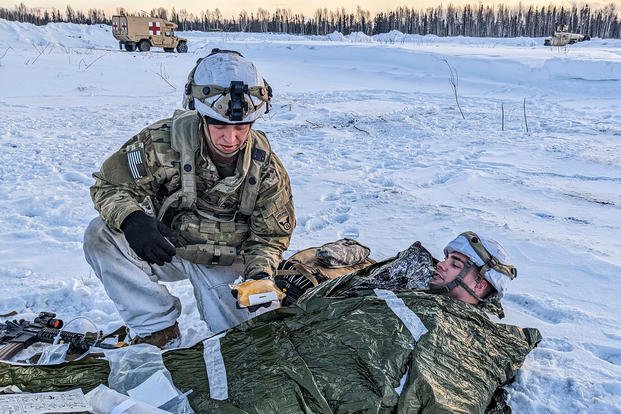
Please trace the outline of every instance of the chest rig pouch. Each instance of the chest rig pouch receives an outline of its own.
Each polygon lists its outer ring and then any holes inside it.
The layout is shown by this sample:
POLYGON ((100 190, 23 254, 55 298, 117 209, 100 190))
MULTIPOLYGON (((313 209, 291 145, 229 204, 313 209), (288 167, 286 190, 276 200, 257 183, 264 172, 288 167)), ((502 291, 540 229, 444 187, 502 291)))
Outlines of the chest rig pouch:
POLYGON ((249 141, 243 153, 243 170, 245 174, 241 183, 242 189, 238 208, 224 209, 214 206, 209 206, 209 211, 197 208, 196 159, 203 136, 199 117, 196 111, 183 111, 177 110, 173 116, 171 132, 171 147, 180 154, 181 189, 170 195, 163 203, 158 215, 160 221, 169 207, 173 204, 178 212, 171 221, 171 227, 178 232, 178 237, 173 242, 177 248, 177 255, 194 263, 227 266, 232 264, 239 255, 243 241, 247 239, 250 232, 248 220, 254 210, 259 191, 262 169, 268 164, 271 151, 266 136, 255 131, 250 131, 249 141))

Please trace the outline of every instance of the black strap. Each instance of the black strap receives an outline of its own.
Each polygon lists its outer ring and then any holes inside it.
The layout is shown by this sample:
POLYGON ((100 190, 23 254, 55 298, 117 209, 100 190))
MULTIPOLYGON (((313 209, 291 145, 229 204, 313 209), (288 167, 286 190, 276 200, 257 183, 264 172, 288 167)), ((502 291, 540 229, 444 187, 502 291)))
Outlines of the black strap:
POLYGON ((243 58, 244 56, 239 52, 238 51, 225 49, 213 48, 209 55, 206 56, 208 57, 216 54, 223 53, 228 53, 235 54, 243 58))
POLYGON ((472 289, 463 282, 463 280, 459 280, 459 283, 462 287, 467 292, 473 297, 479 301, 480 301, 484 300, 476 294, 472 289))
POLYGON ((454 280, 444 285, 429 285, 429 292, 436 294, 444 294, 448 293, 458 286, 461 286, 468 293, 472 296, 479 301, 484 300, 478 296, 463 280, 470 269, 477 267, 469 258, 460 272, 454 280))

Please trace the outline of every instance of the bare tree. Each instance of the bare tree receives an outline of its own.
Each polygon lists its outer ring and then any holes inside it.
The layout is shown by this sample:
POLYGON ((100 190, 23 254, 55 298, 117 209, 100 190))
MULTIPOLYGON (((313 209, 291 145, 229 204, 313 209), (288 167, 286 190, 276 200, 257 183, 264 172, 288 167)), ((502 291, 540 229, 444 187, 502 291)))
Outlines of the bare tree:
POLYGON ((103 57, 103 55, 100 55, 89 63, 88 63, 83 59, 80 60, 78 67, 79 70, 83 69, 85 71, 89 69, 93 64, 103 57))
MULTIPOLYGON (((326 8, 317 9, 313 15, 306 17, 300 14, 294 14, 288 9, 280 8, 274 13, 261 8, 254 14, 240 13, 239 18, 224 18, 219 10, 207 11, 194 15, 184 10, 176 12, 174 8, 168 13, 163 7, 151 9, 148 15, 173 21, 186 29, 266 32, 268 31, 301 34, 311 33, 323 35, 336 31, 346 34, 356 31, 361 31, 369 35, 383 33, 394 30, 412 34, 434 34, 439 36, 510 37, 520 36, 541 37, 551 35, 558 24, 567 24, 572 31, 593 37, 608 38, 621 38, 621 23, 618 7, 613 3, 592 10, 588 5, 567 7, 554 5, 542 6, 523 5, 509 6, 500 3, 493 5, 456 5, 450 3, 446 6, 438 6, 417 10, 402 6, 393 10, 379 12, 374 15, 358 6, 353 14, 340 6, 333 11, 326 8)), ((93 23, 112 24, 101 10, 91 9, 85 13, 68 5, 63 13, 56 9, 29 8, 23 2, 11 9, 0 6, 0 18, 42 25, 52 22, 93 23)), ((137 15, 138 13, 118 7, 115 14, 137 15)))
POLYGON ((527 119, 526 112, 526 100, 524 97, 523 104, 523 114, 525 126, 526 132, 528 133, 529 131, 527 119))
POLYGON ((501 130, 504 131, 504 103, 501 103, 501 130))
POLYGON ((5 57, 9 50, 15 50, 11 47, 8 47, 0 57, 0 66, 2 66, 2 59, 5 57))
POLYGON ((453 91, 456 104, 458 108, 463 119, 465 120, 465 117, 458 100, 458 84, 459 80, 457 71, 452 67, 446 59, 441 60, 448 66, 449 72, 449 82, 453 91))
POLYGON ((268 27, 270 16, 270 12, 267 10, 262 8, 258 8, 257 11, 257 18, 259 25, 260 29, 258 30, 261 32, 266 32, 268 31, 268 27))
POLYGON ((169 79, 169 75, 167 73, 163 64, 164 63, 160 63, 159 73, 156 73, 156 76, 157 75, 163 80, 174 90, 176 90, 176 87, 171 83, 169 79))

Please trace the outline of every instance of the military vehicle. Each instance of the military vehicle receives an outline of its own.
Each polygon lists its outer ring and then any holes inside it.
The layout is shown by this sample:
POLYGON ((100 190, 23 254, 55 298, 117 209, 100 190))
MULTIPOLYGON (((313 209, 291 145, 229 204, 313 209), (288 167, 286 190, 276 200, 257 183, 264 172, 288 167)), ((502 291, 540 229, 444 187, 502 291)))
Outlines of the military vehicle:
POLYGON ((167 52, 172 52, 176 49, 178 53, 183 53, 187 52, 187 39, 182 38, 175 36, 174 30, 178 27, 176 24, 160 18, 137 16, 116 15, 112 17, 113 36, 119 41, 119 47, 123 48, 127 51, 134 51, 136 50, 144 52, 149 51, 151 47, 161 47, 167 52))
POLYGON ((544 46, 564 46, 568 44, 573 44, 577 42, 585 41, 590 40, 590 36, 574 33, 569 33, 567 25, 559 25, 553 36, 549 37, 544 40, 544 46))

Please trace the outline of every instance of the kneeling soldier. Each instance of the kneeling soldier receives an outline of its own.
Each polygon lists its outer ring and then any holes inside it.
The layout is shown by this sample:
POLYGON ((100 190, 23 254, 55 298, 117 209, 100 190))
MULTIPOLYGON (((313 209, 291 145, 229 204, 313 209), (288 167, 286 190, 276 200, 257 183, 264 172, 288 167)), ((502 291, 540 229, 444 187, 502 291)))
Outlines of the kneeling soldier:
POLYGON ((134 336, 133 343, 147 342, 162 347, 179 336, 177 319, 181 311, 180 301, 160 281, 191 280, 199 312, 213 333, 225 330, 253 316, 247 309, 239 309, 228 285, 241 275, 248 280, 262 280, 261 285, 277 291, 272 279, 296 225, 289 178, 280 160, 271 150, 265 134, 252 128, 254 121, 269 110, 271 89, 252 63, 236 52, 214 49, 211 54, 200 60, 189 75, 185 90, 184 111, 176 111, 172 118, 160 120, 141 131, 104 162, 91 189, 91 197, 100 216, 91 222, 84 235, 84 254, 134 336))

